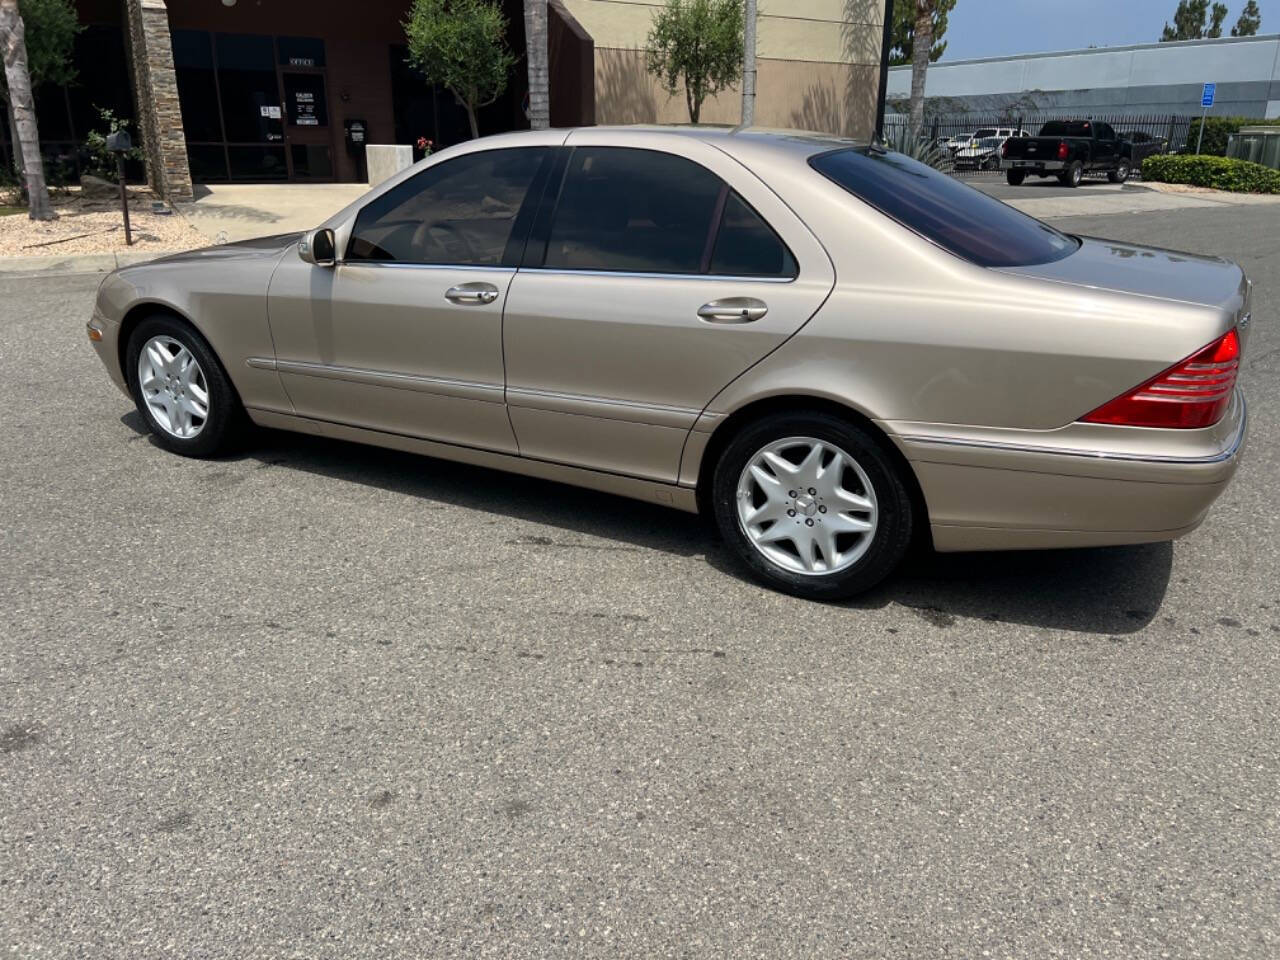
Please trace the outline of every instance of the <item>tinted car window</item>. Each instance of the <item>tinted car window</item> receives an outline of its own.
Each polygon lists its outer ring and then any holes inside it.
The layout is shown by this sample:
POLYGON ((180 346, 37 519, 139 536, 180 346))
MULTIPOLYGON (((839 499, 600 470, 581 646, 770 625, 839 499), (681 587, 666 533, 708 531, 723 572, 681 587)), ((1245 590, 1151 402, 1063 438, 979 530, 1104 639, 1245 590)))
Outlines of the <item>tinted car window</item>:
POLYGON ((750 206, 735 193, 729 192, 715 240, 709 267, 710 274, 746 277, 794 277, 797 273, 796 263, 792 255, 777 235, 750 206))
POLYGON ((546 148, 518 148, 470 154, 431 167, 372 201, 358 213, 346 259, 446 265, 516 265, 519 251, 507 251, 516 217, 546 152, 546 148))
POLYGON ((1091 123, 1086 121, 1051 121, 1043 124, 1038 135, 1047 137, 1052 136, 1081 137, 1087 138, 1092 136, 1091 123))
POLYGON ((1116 135, 1113 129, 1110 125, 1103 123, 1098 123, 1095 125, 1096 135, 1099 139, 1116 139, 1116 135))
POLYGON ((1066 257, 1079 247, 1076 241, 1043 223, 906 156, 876 148, 845 149, 813 157, 810 162, 815 169, 852 194, 913 231, 966 260, 982 266, 995 267, 1046 263, 1066 257))
POLYGON ((576 148, 571 155, 549 235, 545 263, 550 268, 693 274, 703 272, 703 262, 722 187, 720 179, 705 168, 684 158, 656 151, 607 147, 576 148))

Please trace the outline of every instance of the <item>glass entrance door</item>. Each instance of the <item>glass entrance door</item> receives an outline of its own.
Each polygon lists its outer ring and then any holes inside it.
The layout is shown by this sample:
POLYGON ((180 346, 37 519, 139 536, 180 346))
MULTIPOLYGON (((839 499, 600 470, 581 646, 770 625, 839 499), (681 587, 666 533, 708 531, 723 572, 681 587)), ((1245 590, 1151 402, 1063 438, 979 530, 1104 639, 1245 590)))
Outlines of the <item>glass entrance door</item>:
POLYGON ((281 76, 285 110, 286 135, 291 173, 295 180, 332 180, 334 176, 332 152, 332 137, 328 111, 325 78, 322 71, 283 71, 281 76))

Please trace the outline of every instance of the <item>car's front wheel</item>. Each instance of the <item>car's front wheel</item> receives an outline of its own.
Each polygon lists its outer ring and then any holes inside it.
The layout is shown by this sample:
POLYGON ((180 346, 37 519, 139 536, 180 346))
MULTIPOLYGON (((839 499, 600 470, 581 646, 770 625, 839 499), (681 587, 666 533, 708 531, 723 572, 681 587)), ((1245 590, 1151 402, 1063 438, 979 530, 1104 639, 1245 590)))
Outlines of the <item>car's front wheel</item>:
POLYGON ((1109 173, 1108 177, 1111 183, 1121 184, 1126 182, 1130 175, 1131 169, 1128 160, 1121 160, 1116 170, 1109 173))
POLYGON ((126 349, 126 373, 131 391, 143 420, 161 445, 172 452, 193 457, 207 457, 223 451, 234 438, 241 416, 238 398, 221 365, 206 342, 190 325, 172 315, 155 315, 144 320, 131 332, 126 349))
POLYGON ((892 457, 870 432, 833 415, 816 413, 772 415, 746 428, 727 445, 715 468, 712 493, 715 520, 723 537, 746 566, 760 579, 779 589, 808 599, 833 600, 850 597, 876 585, 897 567, 910 543, 914 521, 912 499, 892 457))

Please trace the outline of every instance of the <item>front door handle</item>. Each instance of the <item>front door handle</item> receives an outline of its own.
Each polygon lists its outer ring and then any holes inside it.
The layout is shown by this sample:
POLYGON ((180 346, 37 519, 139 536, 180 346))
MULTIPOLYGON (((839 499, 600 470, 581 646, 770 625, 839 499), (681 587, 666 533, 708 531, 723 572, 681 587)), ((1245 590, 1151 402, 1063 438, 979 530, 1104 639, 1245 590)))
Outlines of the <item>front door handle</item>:
POLYGON ((758 299, 746 297, 733 297, 712 301, 699 308, 697 312, 698 316, 705 321, 715 323, 749 323, 764 318, 768 309, 766 304, 758 299))
POLYGON ((499 289, 492 284, 485 282, 470 282, 450 287, 445 294, 445 298, 453 303, 469 305, 480 305, 492 303, 499 297, 499 289))

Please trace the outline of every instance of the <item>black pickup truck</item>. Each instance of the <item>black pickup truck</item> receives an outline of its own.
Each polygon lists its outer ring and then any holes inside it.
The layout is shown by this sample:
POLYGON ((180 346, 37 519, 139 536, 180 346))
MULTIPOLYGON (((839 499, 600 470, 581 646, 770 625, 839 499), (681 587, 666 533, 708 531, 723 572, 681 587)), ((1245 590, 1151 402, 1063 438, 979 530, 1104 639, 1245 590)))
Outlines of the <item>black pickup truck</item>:
POLYGON ((1108 123, 1083 120, 1045 122, 1036 137, 1007 139, 1001 149, 1003 165, 1007 167, 1007 180, 1010 185, 1020 185, 1030 173, 1040 177, 1056 176, 1064 186, 1077 187, 1086 172, 1106 172, 1112 183, 1123 183, 1129 178, 1132 161, 1132 146, 1128 141, 1120 139, 1108 123))

